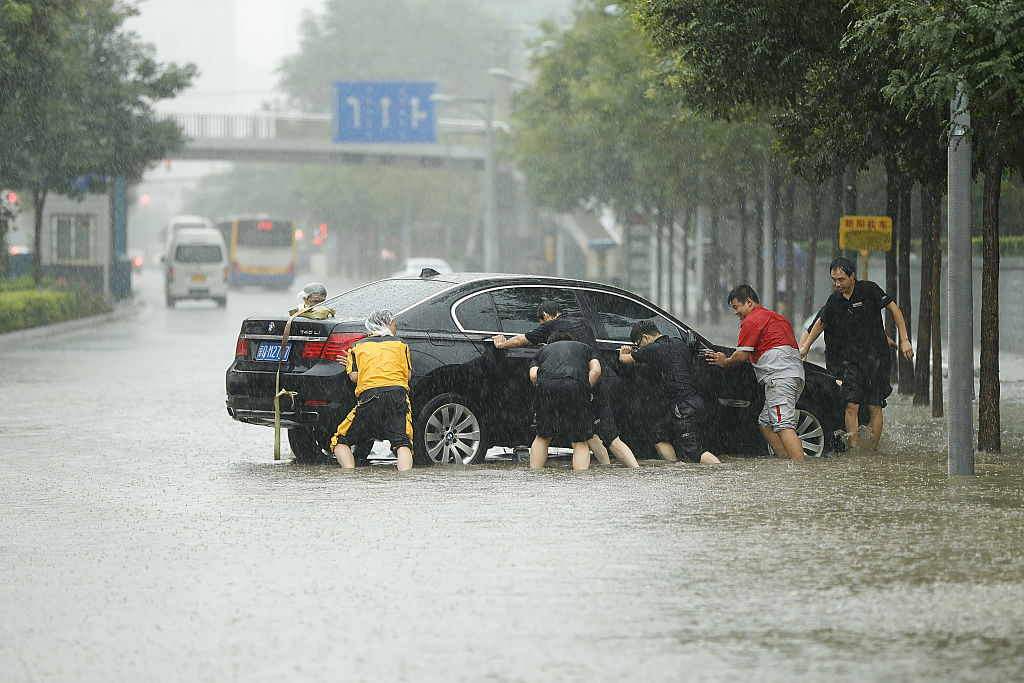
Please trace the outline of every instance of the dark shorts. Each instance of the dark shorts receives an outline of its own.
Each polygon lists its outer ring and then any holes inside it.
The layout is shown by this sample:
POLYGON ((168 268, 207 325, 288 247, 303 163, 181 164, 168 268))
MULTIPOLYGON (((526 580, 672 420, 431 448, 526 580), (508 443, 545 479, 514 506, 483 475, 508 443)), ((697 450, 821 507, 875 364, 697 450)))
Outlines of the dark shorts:
POLYGON ((614 413, 614 406, 618 404, 620 397, 620 380, 617 375, 611 374, 609 375, 602 375, 593 391, 592 411, 593 417, 593 431, 601 440, 606 447, 620 435, 614 413))
POLYGON ((665 416, 654 425, 652 433, 655 443, 664 442, 672 444, 678 457, 691 462, 700 462, 700 457, 707 449, 704 444, 704 440, 699 419, 703 407, 699 402, 673 405, 670 409, 669 414, 665 416))
POLYGON ((892 392, 892 388, 889 383, 890 375, 890 365, 888 355, 883 358, 876 357, 855 360, 845 360, 840 363, 838 375, 843 381, 840 391, 840 396, 843 403, 864 405, 885 406, 885 400, 892 392))
POLYGON ((411 408, 406 390, 401 387, 383 387, 366 390, 360 394, 357 404, 339 426, 331 444, 332 450, 339 443, 352 446, 375 440, 385 440, 390 441, 392 452, 403 446, 411 449, 413 432, 411 418, 411 408))
POLYGON ((537 435, 547 439, 562 436, 567 438, 572 442, 587 442, 593 434, 593 424, 591 414, 591 388, 573 379, 560 378, 537 381, 536 389, 537 435))

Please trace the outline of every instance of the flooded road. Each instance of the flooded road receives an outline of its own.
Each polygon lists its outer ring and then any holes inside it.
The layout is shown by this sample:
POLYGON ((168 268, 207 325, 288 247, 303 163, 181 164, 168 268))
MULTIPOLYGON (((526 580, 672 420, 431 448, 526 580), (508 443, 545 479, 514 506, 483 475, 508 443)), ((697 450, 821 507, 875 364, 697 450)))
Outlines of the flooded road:
POLYGON ((101 326, 4 343, 0 351, 0 388, 6 398, 0 440, 0 680, 582 680, 877 679, 1004 680, 1020 678, 1024 663, 1024 382, 1007 377, 1003 393, 1004 454, 977 456, 977 477, 951 480, 945 474, 945 426, 899 396, 888 407, 881 454, 848 453, 798 465, 779 460, 730 458, 720 467, 645 462, 639 471, 606 466, 575 474, 564 459, 539 473, 511 460, 473 467, 435 467, 400 475, 387 465, 345 471, 272 461, 272 430, 236 423, 225 414, 223 379, 242 317, 294 306, 293 293, 233 292, 227 311, 198 303, 165 310, 153 271, 139 283, 142 303, 101 326))

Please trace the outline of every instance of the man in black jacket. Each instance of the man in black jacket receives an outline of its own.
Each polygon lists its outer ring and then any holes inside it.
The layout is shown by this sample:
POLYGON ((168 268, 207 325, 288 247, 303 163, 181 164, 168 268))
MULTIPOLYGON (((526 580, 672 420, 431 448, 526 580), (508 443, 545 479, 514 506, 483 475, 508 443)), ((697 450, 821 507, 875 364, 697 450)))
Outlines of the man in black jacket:
POLYGON ((648 365, 660 380, 669 402, 669 411, 654 425, 653 432, 655 449, 664 460, 677 462, 677 453, 690 461, 705 464, 721 463, 719 459, 705 448, 700 422, 703 411, 703 403, 694 380, 694 361, 689 348, 683 340, 663 335, 652 320, 642 320, 632 327, 630 338, 637 347, 625 345, 620 348, 619 360, 625 364, 639 363, 648 365))
MULTIPOLYGON (((602 364, 601 377, 594 389, 592 410, 595 436, 590 440, 590 446, 600 463, 609 464, 608 452, 612 453, 624 466, 632 468, 639 467, 635 456, 627 444, 620 437, 613 407, 620 403, 620 380, 612 364, 602 364)), ((496 348, 503 349, 542 344, 546 342, 552 334, 559 331, 567 333, 572 340, 588 344, 595 352, 599 351, 594 331, 589 322, 579 317, 564 315, 562 305, 552 300, 544 300, 538 306, 539 325, 528 332, 508 338, 498 334, 492 340, 496 348)))
POLYGON ((593 433, 593 424, 590 409, 591 391, 601 374, 601 365, 594 350, 586 344, 572 340, 568 333, 560 331, 553 334, 535 358, 530 370, 530 378, 536 387, 537 433, 530 449, 530 469, 542 469, 546 463, 548 446, 555 435, 563 435, 571 441, 573 452, 572 466, 576 470, 589 469, 590 451, 587 443, 593 433))

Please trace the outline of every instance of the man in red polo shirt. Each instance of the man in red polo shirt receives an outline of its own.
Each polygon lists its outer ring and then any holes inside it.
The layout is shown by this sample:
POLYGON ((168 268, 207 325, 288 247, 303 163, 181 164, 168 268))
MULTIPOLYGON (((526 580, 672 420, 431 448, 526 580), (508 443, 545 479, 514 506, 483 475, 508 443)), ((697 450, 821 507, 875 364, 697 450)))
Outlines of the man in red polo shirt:
POLYGON ((804 460, 803 444, 796 432, 797 421, 796 404, 804 387, 805 377, 803 363, 792 327, 784 316, 760 306, 756 292, 748 285, 742 285, 730 291, 727 301, 742 322, 736 351, 729 357, 720 352, 711 352, 705 357, 708 363, 722 368, 750 361, 757 379, 765 388, 765 404, 758 421, 762 432, 774 452, 779 455, 786 454, 791 460, 804 460))

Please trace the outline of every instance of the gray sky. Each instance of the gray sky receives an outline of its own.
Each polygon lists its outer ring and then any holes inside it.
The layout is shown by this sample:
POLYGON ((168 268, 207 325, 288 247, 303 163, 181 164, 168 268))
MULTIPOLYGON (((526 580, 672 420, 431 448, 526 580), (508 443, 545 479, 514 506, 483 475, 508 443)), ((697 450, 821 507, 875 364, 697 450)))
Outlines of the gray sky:
POLYGON ((196 63, 201 74, 192 87, 175 100, 161 103, 160 110, 170 112, 247 113, 257 110, 262 101, 275 98, 276 68, 282 58, 297 51, 301 18, 305 10, 319 11, 325 0, 141 0, 138 4, 141 14, 127 22, 127 27, 137 32, 144 41, 155 45, 158 59, 163 62, 196 63))

